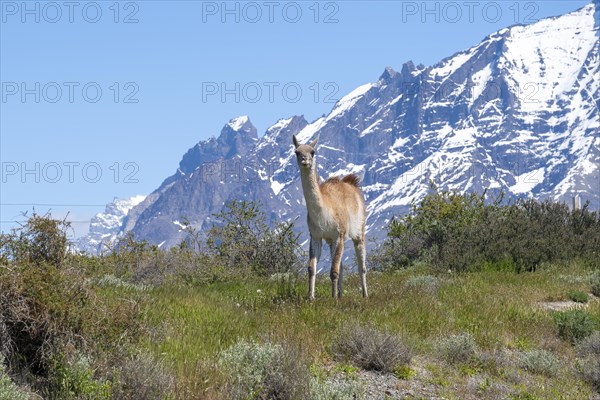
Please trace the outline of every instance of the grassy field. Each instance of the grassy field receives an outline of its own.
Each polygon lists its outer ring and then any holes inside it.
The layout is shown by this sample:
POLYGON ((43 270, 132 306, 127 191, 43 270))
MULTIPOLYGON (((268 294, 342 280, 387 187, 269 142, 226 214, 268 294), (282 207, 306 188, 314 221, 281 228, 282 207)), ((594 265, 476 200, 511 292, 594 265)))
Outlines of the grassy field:
POLYGON ((270 230, 258 205, 233 201, 205 238, 188 226, 188 240, 166 251, 126 235, 104 256, 67 253, 67 223, 34 214, 23 227, 0 237, 0 400, 45 398, 49 400, 228 399, 334 400, 366 399, 600 399, 600 266, 596 252, 600 244, 600 214, 586 210, 570 211, 564 204, 523 202, 505 206, 485 203, 482 196, 434 192, 413 213, 391 226, 388 237, 370 256, 369 299, 361 298, 357 276, 347 275, 343 299, 331 300, 328 276, 318 276, 315 302, 307 302, 307 273, 294 274, 306 261, 290 222, 270 230))
MULTIPOLYGON (((529 273, 499 272, 495 271, 455 274, 432 275, 426 268, 405 270, 394 273, 373 273, 369 275, 371 298, 360 298, 358 278, 351 276, 346 280, 344 298, 336 302, 329 298, 329 279, 319 277, 317 299, 313 304, 305 301, 306 283, 262 279, 197 286, 169 284, 149 290, 148 325, 155 327, 142 344, 170 367, 177 377, 173 398, 196 398, 217 397, 226 377, 214 368, 220 353, 242 339, 261 342, 284 343, 294 346, 307 356, 313 373, 344 374, 344 364, 332 355, 331 347, 347 324, 367 325, 398 336, 414 350, 413 362, 395 374, 406 381, 424 381, 435 386, 436 393, 446 398, 497 398, 499 392, 506 398, 533 399, 583 399, 594 395, 593 387, 578 375, 575 347, 569 340, 561 339, 553 312, 545 308, 542 303, 566 300, 573 290, 590 292, 590 272, 574 265, 548 267, 529 273), (443 350, 453 336, 466 333, 473 339, 472 354, 465 360, 454 360, 443 350), (553 356, 550 367, 528 365, 527 356, 537 350, 545 350, 553 356)), ((592 319, 600 317, 600 304, 594 298, 584 306, 592 319)), ((350 378, 360 380, 355 367, 350 369, 350 378)))

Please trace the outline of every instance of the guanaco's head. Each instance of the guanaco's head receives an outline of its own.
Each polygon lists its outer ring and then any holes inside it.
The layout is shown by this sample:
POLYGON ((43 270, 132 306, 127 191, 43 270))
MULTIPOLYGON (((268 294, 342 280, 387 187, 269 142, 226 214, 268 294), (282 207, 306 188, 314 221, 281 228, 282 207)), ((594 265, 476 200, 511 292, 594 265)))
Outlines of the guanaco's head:
POLYGON ((317 144, 319 137, 315 138, 310 144, 300 144, 297 139, 295 135, 293 135, 293 143, 295 147, 295 152, 297 159, 298 164, 301 169, 303 168, 310 169, 314 165, 315 148, 317 144))

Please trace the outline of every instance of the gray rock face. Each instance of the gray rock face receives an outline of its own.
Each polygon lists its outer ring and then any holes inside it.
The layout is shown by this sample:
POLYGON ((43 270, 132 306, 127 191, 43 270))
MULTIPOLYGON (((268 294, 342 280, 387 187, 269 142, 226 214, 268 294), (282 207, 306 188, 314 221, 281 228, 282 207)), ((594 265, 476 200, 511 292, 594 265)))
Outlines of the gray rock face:
POLYGON ((309 123, 301 116, 280 120, 260 137, 247 117, 239 117, 226 124, 219 137, 200 142, 185 154, 176 172, 129 213, 121 228, 155 244, 175 245, 183 238, 179 221, 185 217, 202 230, 211 226, 211 214, 219 212, 226 201, 234 199, 254 200, 262 203, 271 221, 296 218, 299 231, 306 232, 306 212, 291 142, 292 133, 304 143, 320 134, 317 156, 318 170, 322 178, 353 172, 363 176, 363 187, 368 207, 368 236, 382 238, 390 218, 407 212, 411 203, 426 195, 431 179, 440 187, 465 192, 469 191, 494 193, 503 190, 510 196, 529 196, 567 201, 577 192, 595 208, 600 208, 600 80, 598 4, 592 3, 579 10, 559 17, 541 20, 534 24, 503 29, 485 38, 477 45, 428 67, 407 62, 399 72, 387 67, 376 82, 361 86, 341 99, 327 115, 309 123))
POLYGON ((245 199, 262 203, 272 221, 289 211, 289 207, 279 201, 272 191, 269 175, 281 156, 288 150, 283 141, 291 142, 291 135, 297 133, 308 124, 302 116, 280 121, 268 130, 261 140, 257 139, 256 129, 246 116, 231 120, 222 130, 220 136, 197 144, 184 155, 176 173, 164 181, 158 189, 148 196, 146 200, 130 212, 123 226, 123 230, 132 230, 135 236, 156 244, 165 242, 165 246, 171 246, 179 243, 184 237, 181 225, 182 220, 186 219, 199 229, 209 228, 212 224, 211 216, 221 210, 225 202, 234 199, 245 199))

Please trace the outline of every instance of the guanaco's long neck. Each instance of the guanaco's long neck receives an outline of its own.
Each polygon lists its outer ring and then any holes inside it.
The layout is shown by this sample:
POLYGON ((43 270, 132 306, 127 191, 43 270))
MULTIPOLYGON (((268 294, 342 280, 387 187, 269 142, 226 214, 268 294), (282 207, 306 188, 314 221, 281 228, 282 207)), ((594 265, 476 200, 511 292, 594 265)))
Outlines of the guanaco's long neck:
POLYGON ((305 169, 301 168, 301 178, 303 190, 307 207, 309 211, 317 212, 323 205, 321 191, 320 193, 319 180, 316 171, 316 167, 313 163, 313 166, 309 169, 305 169))

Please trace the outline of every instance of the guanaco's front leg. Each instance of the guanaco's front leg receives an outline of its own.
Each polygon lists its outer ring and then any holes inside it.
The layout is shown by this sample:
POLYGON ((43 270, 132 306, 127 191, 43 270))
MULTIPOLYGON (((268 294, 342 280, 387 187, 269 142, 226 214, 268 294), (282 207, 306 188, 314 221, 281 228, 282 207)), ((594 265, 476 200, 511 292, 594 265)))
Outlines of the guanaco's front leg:
POLYGON ((309 264, 308 268, 309 282, 309 299, 310 301, 314 300, 316 272, 316 267, 321 255, 322 243, 322 239, 316 239, 311 236, 309 250, 309 264))

